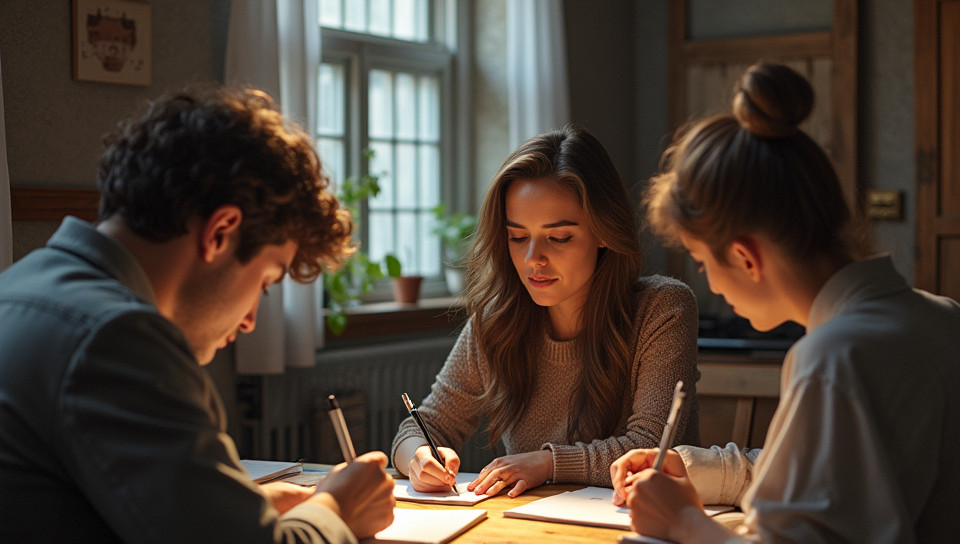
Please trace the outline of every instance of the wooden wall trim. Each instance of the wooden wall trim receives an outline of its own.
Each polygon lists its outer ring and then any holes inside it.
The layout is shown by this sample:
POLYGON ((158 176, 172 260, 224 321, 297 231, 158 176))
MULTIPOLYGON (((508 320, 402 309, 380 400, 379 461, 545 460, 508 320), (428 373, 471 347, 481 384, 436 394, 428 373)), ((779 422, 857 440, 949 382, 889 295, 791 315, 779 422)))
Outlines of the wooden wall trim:
POLYGON ((832 57, 831 32, 815 32, 800 34, 777 35, 717 40, 705 40, 687 41, 682 44, 684 63, 729 62, 741 61, 750 62, 757 60, 759 50, 766 56, 774 58, 806 57, 832 57))
POLYGON ((59 221, 67 215, 72 215, 91 222, 97 220, 100 196, 98 191, 94 189, 49 188, 10 187, 11 205, 11 216, 13 221, 59 221))

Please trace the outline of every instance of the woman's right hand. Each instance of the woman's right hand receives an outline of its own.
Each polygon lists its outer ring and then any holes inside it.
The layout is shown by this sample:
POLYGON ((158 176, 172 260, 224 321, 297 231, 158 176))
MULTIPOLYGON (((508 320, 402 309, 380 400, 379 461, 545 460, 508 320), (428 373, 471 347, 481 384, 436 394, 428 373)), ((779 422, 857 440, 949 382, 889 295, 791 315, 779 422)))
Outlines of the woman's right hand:
POLYGON ((416 449, 414 456, 410 459, 408 475, 416 491, 423 492, 438 492, 449 491, 451 486, 456 483, 456 477, 460 464, 460 459, 456 452, 450 448, 442 447, 437 448, 445 462, 445 466, 440 464, 433 456, 428 445, 423 445, 416 449))

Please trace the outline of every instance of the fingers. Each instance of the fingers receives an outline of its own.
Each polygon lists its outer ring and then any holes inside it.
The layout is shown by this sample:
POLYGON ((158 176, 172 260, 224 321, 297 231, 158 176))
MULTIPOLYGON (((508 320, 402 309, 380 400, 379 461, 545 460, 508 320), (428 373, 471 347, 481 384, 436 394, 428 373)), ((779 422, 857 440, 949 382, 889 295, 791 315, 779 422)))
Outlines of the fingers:
POLYGON ((507 494, 510 498, 516 497, 523 493, 528 487, 526 480, 520 479, 514 486, 507 494))
POLYGON ((476 479, 468 485, 468 490, 472 491, 477 494, 483 494, 494 495, 498 493, 509 483, 512 483, 511 478, 512 474, 505 467, 499 466, 502 460, 498 458, 490 464, 483 468, 476 479), (492 489, 499 484, 501 484, 495 492, 492 489))
POLYGON ((619 504, 625 499, 629 490, 626 487, 626 481, 629 476, 653 465, 657 450, 655 449, 634 449, 625 454, 612 463, 610 467, 612 484, 615 492, 614 496, 615 504, 617 500, 621 501, 619 504))
POLYGON ((385 453, 381 451, 370 451, 359 456, 354 460, 360 462, 373 464, 377 465, 381 468, 385 468, 387 465, 388 459, 385 453))
POLYGON ((452 449, 444 447, 438 447, 438 451, 444 460, 445 468, 455 476, 458 472, 460 467, 461 461, 456 452, 452 449))
POLYGON ((428 446, 422 446, 416 450, 414 457, 410 460, 408 473, 415 490, 423 492, 437 492, 449 490, 456 481, 456 471, 459 467, 460 460, 454 451, 448 448, 441 448, 441 452, 447 462, 446 466, 441 465, 433 456, 428 446))

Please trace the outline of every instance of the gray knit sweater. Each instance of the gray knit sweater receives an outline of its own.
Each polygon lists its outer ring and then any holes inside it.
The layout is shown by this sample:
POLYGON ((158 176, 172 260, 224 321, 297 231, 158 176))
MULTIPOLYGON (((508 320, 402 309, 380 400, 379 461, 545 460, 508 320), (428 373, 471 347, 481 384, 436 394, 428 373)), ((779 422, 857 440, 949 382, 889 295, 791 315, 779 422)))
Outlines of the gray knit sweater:
MULTIPOLYGON (((657 447, 665 424, 677 380, 683 380, 688 394, 680 416, 676 444, 699 444, 699 435, 695 386, 700 374, 696 367, 698 316, 696 302, 691 290, 679 281, 661 276, 642 277, 634 329, 634 360, 630 375, 631 395, 625 395, 620 419, 613 437, 594 437, 591 441, 568 444, 565 437, 572 399, 580 380, 581 361, 573 340, 556 341, 547 334, 537 367, 537 381, 526 411, 501 437, 508 455, 550 448, 553 454, 553 482, 611 486, 609 464, 631 449, 641 447, 657 447)), ((478 346, 470 319, 418 411, 438 443, 458 451, 476 429, 484 411, 479 399, 490 379, 490 370, 478 346)), ((392 460, 400 441, 420 434, 411 417, 401 423, 393 444, 392 460)))

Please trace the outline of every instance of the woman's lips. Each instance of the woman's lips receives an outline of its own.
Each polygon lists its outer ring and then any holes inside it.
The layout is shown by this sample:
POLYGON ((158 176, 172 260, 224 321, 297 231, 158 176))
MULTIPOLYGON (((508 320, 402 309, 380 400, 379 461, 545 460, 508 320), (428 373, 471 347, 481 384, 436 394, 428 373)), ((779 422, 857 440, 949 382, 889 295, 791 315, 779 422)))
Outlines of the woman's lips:
POLYGON ((529 276, 528 279, 531 285, 532 286, 538 288, 545 288, 550 286, 558 280, 555 278, 551 278, 544 276, 529 276))

